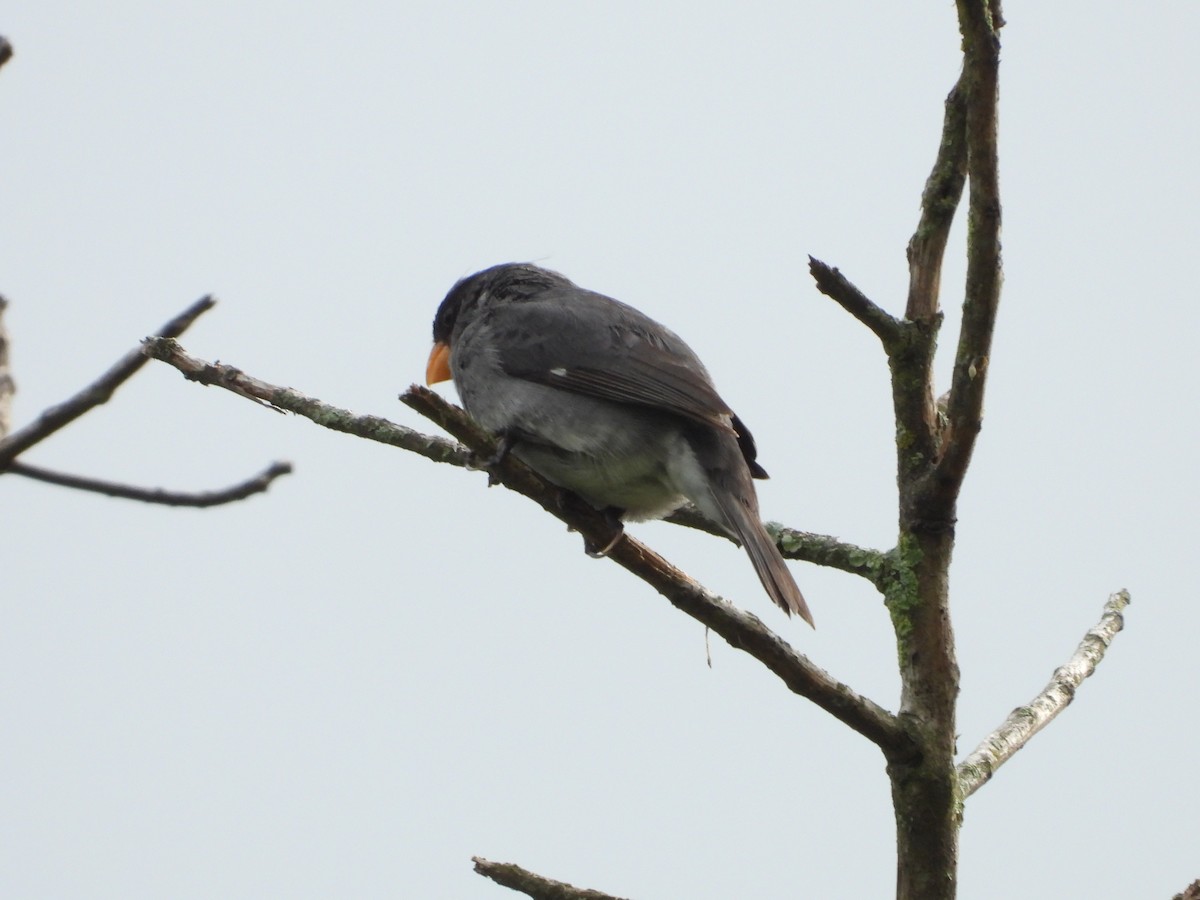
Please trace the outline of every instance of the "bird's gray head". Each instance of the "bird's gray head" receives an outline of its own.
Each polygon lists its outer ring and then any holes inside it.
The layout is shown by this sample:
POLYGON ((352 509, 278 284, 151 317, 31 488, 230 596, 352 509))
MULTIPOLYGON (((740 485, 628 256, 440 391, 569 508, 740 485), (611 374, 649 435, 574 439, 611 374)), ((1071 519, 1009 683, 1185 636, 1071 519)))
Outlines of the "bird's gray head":
POLYGON ((529 263, 505 263, 485 269, 462 279, 453 286, 437 310, 433 324, 433 337, 435 342, 452 343, 457 323, 464 318, 463 313, 471 309, 482 308, 498 303, 519 302, 547 289, 558 287, 573 287, 572 282, 560 274, 529 263))

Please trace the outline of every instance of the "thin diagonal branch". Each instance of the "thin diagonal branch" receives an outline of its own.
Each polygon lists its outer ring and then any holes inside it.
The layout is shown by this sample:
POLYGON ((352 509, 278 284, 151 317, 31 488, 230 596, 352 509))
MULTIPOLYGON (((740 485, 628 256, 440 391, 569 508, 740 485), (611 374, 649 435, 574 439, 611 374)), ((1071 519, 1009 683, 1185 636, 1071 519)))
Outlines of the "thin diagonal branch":
POLYGON ((940 279, 945 250, 953 219, 960 202, 967 175, 966 111, 966 94, 962 75, 946 98, 942 134, 936 159, 921 197, 921 217, 906 249, 911 277, 905 318, 915 320, 933 317, 939 310, 940 279))
MULTIPOLYGON (((669 602, 725 639, 730 645, 758 659, 794 692, 808 699, 881 747, 889 758, 904 758, 914 750, 909 736, 891 713, 831 677, 796 651, 756 617, 733 606, 706 589, 649 548, 627 534, 610 551, 607 557, 657 589, 669 602)), ((582 504, 563 505, 562 492, 510 457, 493 473, 500 483, 535 500, 547 510, 584 535, 593 545, 603 546, 612 535, 606 517, 582 504)), ((430 418, 481 455, 486 455, 496 442, 468 417, 466 413, 430 390, 414 385, 401 398, 406 404, 430 418), (478 442, 481 431, 487 440, 478 442)))
POLYGON ((965 95, 967 162, 969 181, 966 285, 961 326, 947 409, 947 428, 936 478, 946 492, 956 496, 966 472, 980 427, 991 344, 1002 286, 1001 231, 1001 207, 998 176, 997 118, 1000 22, 988 4, 974 0, 959 0, 958 4, 964 51, 964 69, 960 83, 965 95))
POLYGON ((873 332, 879 338, 890 355, 891 349, 901 337, 901 322, 873 302, 845 277, 838 269, 809 255, 810 271, 818 289, 836 302, 873 332))
MULTIPOLYGON (((99 378, 67 400, 45 410, 34 422, 0 440, 0 470, 4 469, 20 454, 94 408, 108 401, 118 387, 135 374, 148 361, 139 348, 127 353, 99 378)), ((201 315, 216 304, 212 296, 205 296, 164 325, 160 333, 171 338, 180 335, 201 315)))
POLYGON ((359 415, 312 398, 292 389, 276 386, 252 377, 232 366, 203 361, 186 353, 175 340, 163 337, 150 337, 143 342, 142 352, 148 357, 163 361, 176 368, 188 379, 205 385, 218 386, 264 406, 301 415, 327 428, 408 450, 432 460, 464 467, 470 463, 470 453, 461 445, 437 436, 426 435, 376 416, 359 415))
POLYGON ((1123 611, 1131 601, 1128 591, 1122 590, 1109 597, 1099 623, 1089 630, 1068 662, 1056 670, 1047 686, 1026 705, 1013 710, 1002 725, 989 735, 956 768, 961 799, 966 798, 989 780, 998 768, 1009 759, 1071 703, 1079 686, 1095 671, 1116 634, 1124 627, 1123 611))
POLYGON ((836 301, 880 338, 886 353, 892 374, 893 398, 897 424, 898 462, 902 484, 907 474, 924 470, 934 459, 937 419, 932 390, 932 366, 940 315, 918 320, 899 320, 874 303, 836 269, 810 256, 810 270, 819 290, 836 301))
MULTIPOLYGON (((608 557, 647 582, 677 607, 724 638, 730 645, 749 653, 777 675, 790 690, 808 699, 881 747, 889 759, 901 759, 913 754, 912 740, 893 714, 839 682, 796 651, 758 619, 720 599, 644 545, 627 535, 610 550, 608 557)), ((175 366, 190 379, 227 388, 233 392, 306 417, 323 426, 406 449, 438 461, 488 457, 496 451, 497 439, 474 423, 465 412, 424 387, 412 386, 402 397, 403 402, 430 418, 464 443, 466 447, 408 429, 378 417, 358 416, 295 391, 258 380, 231 366, 214 364, 191 357, 172 339, 148 338, 143 344, 146 354, 175 366)), ((613 536, 608 518, 543 480, 513 456, 507 457, 488 474, 509 488, 530 498, 584 536, 594 546, 606 546, 613 536)))
MULTIPOLYGON (((280 388, 254 378, 231 366, 207 363, 189 355, 174 341, 148 337, 143 352, 176 367, 190 380, 221 387, 267 407, 299 414, 329 428, 406 449, 436 461, 471 469, 474 455, 464 447, 434 436, 426 435, 374 416, 360 416, 307 397, 290 389, 280 388)), ((879 553, 842 542, 833 537, 780 529, 779 545, 785 556, 851 572, 873 580, 874 563, 870 555, 879 553)), ((689 505, 668 517, 666 521, 729 539, 726 533, 689 505)), ((477 427, 472 438, 482 458, 490 457, 496 449, 492 435, 477 427)), ((559 503, 556 491, 543 498, 553 505, 559 503)))
POLYGON ((512 863, 502 863, 490 861, 480 857, 472 857, 475 871, 500 885, 525 894, 536 900, 623 900, 623 898, 590 889, 581 889, 567 883, 556 881, 537 874, 512 863))
POLYGON ((19 462, 12 462, 4 474, 13 474, 52 484, 123 499, 168 506, 205 508, 246 499, 255 494, 265 492, 276 478, 293 472, 291 463, 275 462, 256 476, 221 490, 204 492, 179 492, 156 488, 145 488, 53 471, 19 462))

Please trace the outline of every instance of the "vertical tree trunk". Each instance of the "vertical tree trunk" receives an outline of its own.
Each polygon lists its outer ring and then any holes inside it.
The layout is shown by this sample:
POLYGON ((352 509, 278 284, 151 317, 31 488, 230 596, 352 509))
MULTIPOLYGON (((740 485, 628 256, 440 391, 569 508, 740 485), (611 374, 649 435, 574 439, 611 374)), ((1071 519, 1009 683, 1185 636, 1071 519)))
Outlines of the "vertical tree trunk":
POLYGON ((956 896, 958 835, 962 811, 954 762, 959 677, 949 605, 949 568, 953 549, 957 499, 980 428, 990 345, 1001 288, 1000 209, 997 168, 998 32, 1003 23, 998 0, 957 0, 964 59, 963 75, 948 99, 942 145, 923 199, 922 221, 909 247, 910 292, 904 327, 906 338, 889 349, 897 427, 897 470, 900 504, 899 575, 885 594, 897 640, 902 688, 900 719, 921 750, 916 762, 890 760, 889 769, 897 827, 897 897, 901 900, 951 900, 956 896), (942 409, 935 405, 932 364, 940 315, 937 293, 946 232, 961 195, 963 170, 969 179, 967 269, 962 321, 950 392, 942 409))
POLYGON ((958 832, 961 821, 961 807, 956 796, 955 755, 955 708, 959 682, 949 610, 948 569, 953 541, 953 528, 903 535, 901 545, 915 578, 901 610, 899 596, 889 603, 897 629, 903 685, 900 716, 922 750, 914 763, 893 763, 888 767, 897 827, 897 899, 902 900, 950 900, 955 897, 957 881, 958 832))

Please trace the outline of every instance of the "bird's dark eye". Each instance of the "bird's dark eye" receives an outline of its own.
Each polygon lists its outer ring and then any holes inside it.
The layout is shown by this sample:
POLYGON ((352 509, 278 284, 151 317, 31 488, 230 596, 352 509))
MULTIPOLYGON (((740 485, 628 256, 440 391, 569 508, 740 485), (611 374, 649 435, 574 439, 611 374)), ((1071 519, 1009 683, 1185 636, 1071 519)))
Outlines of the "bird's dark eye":
POLYGON ((433 324, 433 340, 443 342, 448 342, 452 333, 465 299, 464 282, 459 281, 450 291, 442 302, 437 311, 433 324))

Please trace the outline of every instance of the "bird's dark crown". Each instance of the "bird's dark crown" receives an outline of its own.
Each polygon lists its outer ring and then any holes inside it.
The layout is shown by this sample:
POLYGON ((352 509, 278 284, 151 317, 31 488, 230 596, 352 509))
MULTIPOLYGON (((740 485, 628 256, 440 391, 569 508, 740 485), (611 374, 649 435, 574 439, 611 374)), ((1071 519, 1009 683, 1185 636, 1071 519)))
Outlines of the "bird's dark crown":
POLYGON ((450 290, 437 310, 433 324, 433 340, 449 343, 461 313, 470 307, 498 302, 520 301, 549 288, 573 286, 569 280, 560 274, 529 263, 504 263, 482 270, 460 280, 450 290))

